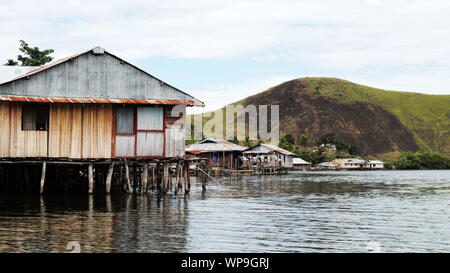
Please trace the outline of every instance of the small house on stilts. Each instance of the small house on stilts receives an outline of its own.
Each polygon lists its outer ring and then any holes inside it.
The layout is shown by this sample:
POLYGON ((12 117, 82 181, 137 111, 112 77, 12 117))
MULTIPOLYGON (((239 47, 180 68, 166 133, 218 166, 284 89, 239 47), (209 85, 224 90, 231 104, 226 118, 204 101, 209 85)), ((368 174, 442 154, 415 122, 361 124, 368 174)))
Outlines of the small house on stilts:
POLYGON ((2 192, 6 190, 29 190, 40 191, 69 189, 77 185, 88 192, 101 191, 110 192, 112 186, 129 192, 146 191, 149 187, 164 193, 168 191, 173 182, 175 193, 184 185, 185 192, 190 190, 188 161, 184 158, 185 126, 184 118, 186 106, 203 106, 202 102, 99 47, 90 50, 51 63, 28 72, 12 80, 0 84, 0 188, 2 192), (175 172, 171 175, 171 164, 176 164, 175 172))
POLYGON ((240 159, 241 152, 248 148, 222 139, 207 139, 191 145, 186 147, 186 153, 189 154, 199 156, 207 159, 206 163, 208 168, 235 169, 239 167, 242 163, 240 159))
POLYGON ((244 156, 244 164, 248 165, 250 169, 256 169, 262 172, 277 173, 286 172, 293 167, 293 157, 295 154, 279 147, 269 144, 260 143, 254 146, 243 151, 242 153, 244 156))

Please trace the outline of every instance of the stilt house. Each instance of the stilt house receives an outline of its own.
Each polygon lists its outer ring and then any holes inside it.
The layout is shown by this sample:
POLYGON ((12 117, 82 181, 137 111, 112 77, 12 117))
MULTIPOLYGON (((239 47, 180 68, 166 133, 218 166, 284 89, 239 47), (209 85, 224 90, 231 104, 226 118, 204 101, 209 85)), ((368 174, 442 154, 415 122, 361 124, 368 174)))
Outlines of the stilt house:
POLYGON ((142 158, 161 158, 180 157, 184 155, 184 123, 181 118, 185 113, 185 106, 202 106, 203 102, 156 78, 139 68, 97 46, 93 49, 54 62, 26 73, 12 80, 0 84, 0 158, 21 158, 62 159, 80 160, 85 159, 142 158), (172 115, 172 109, 180 104, 183 113, 172 115))

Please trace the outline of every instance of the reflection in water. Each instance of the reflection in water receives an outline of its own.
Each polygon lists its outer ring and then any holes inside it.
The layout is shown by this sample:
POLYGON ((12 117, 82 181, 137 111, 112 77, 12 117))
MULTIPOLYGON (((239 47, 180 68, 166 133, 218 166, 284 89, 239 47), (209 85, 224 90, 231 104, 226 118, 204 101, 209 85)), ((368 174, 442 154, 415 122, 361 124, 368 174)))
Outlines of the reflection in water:
POLYGON ((185 246, 187 205, 183 197, 173 198, 138 195, 89 196, 85 195, 75 196, 66 195, 62 196, 26 197, 20 196, 1 197, 0 232, 0 252, 69 252, 66 248, 68 242, 75 241, 80 242, 82 252, 108 252, 116 249, 125 252, 149 251, 160 252, 168 252, 183 251, 185 246))
POLYGON ((309 252, 367 252, 367 242, 378 242, 384 252, 450 252, 448 240, 450 233, 450 171, 379 171, 374 172, 303 172, 282 176, 241 177, 221 178, 221 187, 211 183, 206 193, 202 193, 200 185, 195 185, 190 196, 129 195, 125 194, 89 196, 85 195, 5 196, 0 194, 0 252, 69 252, 66 248, 68 241, 80 241, 82 252, 309 252))

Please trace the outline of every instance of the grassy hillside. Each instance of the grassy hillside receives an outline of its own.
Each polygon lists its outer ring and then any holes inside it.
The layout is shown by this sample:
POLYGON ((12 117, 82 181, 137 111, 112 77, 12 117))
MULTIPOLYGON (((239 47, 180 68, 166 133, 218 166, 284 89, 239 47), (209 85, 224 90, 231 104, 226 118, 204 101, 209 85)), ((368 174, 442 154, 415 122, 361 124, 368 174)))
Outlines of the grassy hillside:
MULTIPOLYGON (((309 140, 309 145, 314 144, 318 137, 327 133, 333 133, 348 143, 352 143, 371 154, 384 154, 388 157, 396 155, 402 151, 413 151, 419 149, 425 152, 435 152, 450 154, 450 95, 431 95, 409 92, 403 92, 384 90, 370 87, 335 78, 299 78, 273 87, 265 91, 236 102, 232 105, 241 104, 245 106, 250 104, 257 105, 276 104, 280 105, 281 132, 292 134, 297 139, 301 134, 305 134, 309 140)), ((204 124, 210 118, 203 118, 204 124)))
POLYGON ((431 95, 409 92, 402 92, 383 90, 357 84, 344 80, 332 78, 303 78, 297 79, 307 84, 309 88, 323 95, 332 97, 343 102, 352 102, 356 101, 365 102, 378 105, 396 115, 403 124, 413 132, 417 142, 424 151, 432 151, 446 153, 450 153, 450 95, 431 95))

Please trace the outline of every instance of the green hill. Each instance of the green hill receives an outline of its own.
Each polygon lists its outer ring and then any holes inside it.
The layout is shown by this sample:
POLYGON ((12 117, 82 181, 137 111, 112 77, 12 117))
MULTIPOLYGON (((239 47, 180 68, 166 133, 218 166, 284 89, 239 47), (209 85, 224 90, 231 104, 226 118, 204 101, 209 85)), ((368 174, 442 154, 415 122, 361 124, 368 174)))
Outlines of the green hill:
POLYGON ((431 95, 418 93, 393 91, 378 89, 335 78, 302 78, 297 80, 308 83, 309 87, 323 95, 332 97, 343 102, 355 102, 353 101, 365 102, 378 105, 396 115, 403 124, 412 131, 415 138, 423 151, 432 152, 450 153, 450 95, 431 95))
POLYGON ((394 152, 413 151, 438 152, 450 155, 450 95, 431 95, 409 92, 389 91, 370 87, 335 78, 301 78, 288 81, 267 90, 234 103, 245 105, 259 105, 276 104, 280 105, 280 128, 282 132, 291 134, 297 143, 302 135, 307 137, 309 146, 315 145, 321 136, 331 133, 346 143, 354 144, 358 149, 361 155, 389 154, 394 152))

